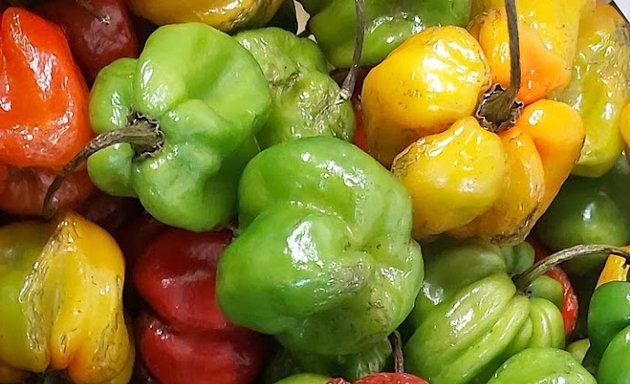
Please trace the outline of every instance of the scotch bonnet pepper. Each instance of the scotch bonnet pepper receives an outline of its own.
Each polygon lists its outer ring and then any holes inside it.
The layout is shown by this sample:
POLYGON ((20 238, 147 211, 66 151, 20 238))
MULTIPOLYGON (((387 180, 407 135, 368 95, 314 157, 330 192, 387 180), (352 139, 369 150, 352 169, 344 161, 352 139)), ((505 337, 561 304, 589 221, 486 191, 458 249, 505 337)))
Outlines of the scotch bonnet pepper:
POLYGON ((257 136, 259 144, 264 148, 286 141, 311 136, 333 136, 349 141, 354 138, 354 115, 350 101, 339 100, 340 88, 328 74, 326 60, 318 46, 310 39, 298 37, 291 33, 278 28, 257 29, 239 33, 235 37, 242 45, 250 51, 261 67, 270 85, 273 101, 270 117, 257 136))
MULTIPOLYGON (((88 116, 88 90, 80 71, 74 62, 61 28, 26 10, 18 8, 9 8, 2 13, 0 29, 0 147, 0 209, 15 215, 39 215, 45 194, 55 175, 92 137, 88 116)), ((53 203, 61 207, 75 207, 87 198, 93 187, 85 171, 81 170, 71 174, 53 203)))
MULTIPOLYGON (((394 49, 414 34, 429 26, 444 25, 454 25, 465 26, 469 20, 471 0, 365 0, 365 11, 367 22, 365 39, 360 64, 365 65, 373 65, 379 63, 394 49)), ((311 17, 308 22, 308 27, 315 37, 330 63, 337 68, 349 68, 353 63, 353 53, 356 37, 357 16, 353 0, 299 0, 311 17)))
POLYGON ((192 22, 201 22, 226 32, 239 29, 264 26, 274 15, 282 4, 284 0, 211 0, 193 0, 183 3, 179 0, 127 0, 134 13, 159 25, 192 22))
POLYGON ((131 376, 135 355, 130 332, 126 324, 123 311, 122 294, 124 279, 124 262, 122 254, 115 242, 103 229, 71 212, 60 214, 51 222, 23 222, 10 224, 0 229, 0 310, 3 316, 0 332, 0 382, 17 382, 29 372, 39 373, 48 370, 63 370, 73 383, 99 383, 126 384, 131 376))
MULTIPOLYGON (((425 280, 413 312, 408 321, 414 332, 405 347, 406 367, 409 372, 426 378, 433 384, 477 383, 487 381, 508 358, 529 347, 544 347, 563 348, 565 340, 563 319, 558 307, 548 299, 547 290, 536 290, 531 287, 538 279, 522 279, 516 287, 509 274, 526 273, 534 258, 534 250, 526 242, 514 248, 501 248, 475 240, 462 243, 454 242, 425 246, 426 270, 425 280)), ((562 298, 562 288, 559 283, 552 280, 559 287, 562 298)))
POLYGON ((237 184, 244 165, 259 151, 254 136, 266 121, 271 103, 270 91, 261 69, 249 52, 231 37, 211 27, 197 23, 162 26, 151 35, 138 59, 119 59, 102 70, 95 81, 90 100, 90 116, 93 129, 100 134, 82 155, 91 155, 88 160, 88 171, 93 182, 104 192, 117 196, 138 197, 148 212, 165 224, 196 231, 210 230, 229 221, 235 213, 237 184))
MULTIPOLYGON (((362 98, 369 152, 391 169, 411 193, 414 207, 414 238, 423 239, 443 233, 462 238, 477 237, 499 244, 516 244, 524 240, 535 223, 546 209, 571 171, 580 153, 585 134, 580 115, 566 104, 541 98, 557 86, 540 91, 528 77, 532 71, 527 65, 537 66, 547 79, 556 80, 557 72, 543 68, 548 62, 539 58, 551 54, 542 42, 541 32, 531 28, 522 8, 516 11, 514 1, 508 0, 506 9, 485 12, 471 32, 452 26, 428 28, 408 39, 368 74, 363 87, 362 98), (507 71, 508 84, 503 84, 501 71, 507 71), (522 111, 517 96, 527 104, 522 111), (539 44, 537 50, 530 49, 533 43, 539 44), (498 84, 488 91, 492 80, 498 84)), ((534 5, 542 2, 523 0, 517 3, 534 5)))
POLYGON ((411 239, 411 209, 409 195, 390 173, 357 147, 338 139, 323 137, 313 137, 276 145, 262 152, 246 166, 239 188, 240 235, 226 250, 219 263, 217 279, 217 293, 220 306, 231 321, 263 333, 275 335, 279 342, 292 351, 325 355, 337 355, 358 353, 383 340, 400 325, 411 310, 422 280, 423 264, 419 246, 411 239))

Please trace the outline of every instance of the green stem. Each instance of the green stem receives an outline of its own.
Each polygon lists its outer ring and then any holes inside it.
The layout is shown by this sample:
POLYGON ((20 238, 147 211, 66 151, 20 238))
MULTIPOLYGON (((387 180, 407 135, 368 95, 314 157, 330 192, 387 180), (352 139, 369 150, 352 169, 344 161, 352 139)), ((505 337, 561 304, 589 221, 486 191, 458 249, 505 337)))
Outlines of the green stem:
POLYGON ((520 44, 520 40, 518 28, 518 20, 515 0, 505 0, 509 38, 510 56, 510 85, 504 90, 498 83, 488 92, 483 97, 476 114, 482 125, 494 132, 498 132, 508 128, 514 125, 523 106, 521 102, 517 100, 517 95, 521 85, 520 44))
POLYGON ((353 63, 342 85, 338 100, 337 100, 336 104, 343 103, 351 98, 355 89, 360 65, 361 61, 365 36, 366 23, 365 6, 365 0, 355 0, 355 6, 357 19, 356 36, 353 58, 353 63))
POLYGON ((630 263, 630 252, 617 247, 605 245, 579 245, 555 253, 537 263, 521 274, 514 277, 514 282, 518 290, 525 291, 534 280, 548 272, 552 268, 565 262, 580 257, 596 253, 602 253, 615 255, 623 257, 630 263))
POLYGON ((55 208, 53 205, 55 195, 62 185, 67 177, 72 173, 92 155, 101 150, 116 144, 125 143, 131 144, 137 155, 142 156, 151 155, 160 150, 164 142, 164 138, 162 133, 156 123, 145 118, 135 118, 128 126, 122 129, 103 133, 97 136, 88 143, 83 150, 76 155, 60 172, 55 178, 48 189, 43 203, 42 212, 44 218, 49 219, 55 214, 55 208))

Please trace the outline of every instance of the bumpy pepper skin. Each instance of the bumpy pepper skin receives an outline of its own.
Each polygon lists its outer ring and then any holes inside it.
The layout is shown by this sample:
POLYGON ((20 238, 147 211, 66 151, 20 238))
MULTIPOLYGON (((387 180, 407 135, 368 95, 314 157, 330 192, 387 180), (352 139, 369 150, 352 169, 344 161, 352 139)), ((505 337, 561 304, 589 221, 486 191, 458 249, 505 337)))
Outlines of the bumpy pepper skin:
POLYGON ((543 384, 560 383, 583 384, 597 384, 595 378, 583 367, 575 359, 570 353, 562 350, 551 348, 528 348, 506 361, 494 375, 488 384, 527 384, 536 383, 543 384))
POLYGON ((490 85, 491 75, 489 66, 477 41, 464 29, 457 27, 439 27, 427 29, 411 37, 389 55, 387 59, 370 71, 365 80, 362 92, 362 101, 369 152, 386 166, 390 166, 394 157, 414 141, 427 135, 443 132, 460 119, 472 115, 480 96, 490 85))
POLYGON ((114 241, 104 230, 73 213, 68 212, 60 216, 52 223, 24 222, 8 225, 0 230, 0 285, 3 326, 0 330, 0 364, 24 371, 41 372, 47 369, 64 370, 74 383, 104 383, 121 384, 129 382, 134 360, 134 351, 123 313, 122 294, 124 278, 124 263, 122 254, 114 241))
MULTIPOLYGON (((46 191, 52 180, 56 171, 63 167, 87 142, 92 135, 88 117, 88 90, 79 68, 75 65, 67 42, 60 28, 28 11, 17 8, 10 8, 3 12, 0 33, 0 165, 5 171, 3 184, 0 188, 0 209, 16 215, 39 216, 46 191)), ((83 169, 72 175, 57 197, 57 207, 74 207, 84 200, 94 188, 83 169)))
MULTIPOLYGON (((573 176, 569 178, 547 211, 538 222, 535 231, 539 239, 553 251, 559 250, 580 244, 609 244, 617 246, 623 246, 630 243, 630 205, 627 201, 627 192, 630 187, 630 167, 624 157, 620 156, 612 169, 602 177, 596 178, 573 176)), ((566 264, 569 270, 581 273, 595 266, 603 264, 606 254, 582 257, 566 264)))
POLYGON ((310 136, 333 136, 349 141, 354 138, 354 115, 350 101, 337 103, 340 89, 336 82, 328 75, 326 62, 322 52, 312 40, 298 37, 291 33, 278 28, 266 28, 258 30, 252 30, 239 33, 235 37, 243 46, 249 50, 260 65, 271 87, 273 102, 271 114, 266 124, 257 136, 261 148, 266 148, 278 143, 310 136))
POLYGON ((127 0, 134 13, 159 25, 193 22, 201 22, 226 32, 249 27, 257 27, 265 25, 274 15, 282 4, 283 0, 192 0, 182 4, 181 0, 127 0))
POLYGON ((74 56, 82 70, 88 82, 92 83, 101 69, 115 60, 122 57, 136 57, 139 52, 138 40, 124 0, 90 0, 90 4, 96 13, 108 18, 108 22, 104 23, 79 4, 74 0, 49 0, 37 5, 36 9, 37 13, 55 22, 62 27, 67 37, 74 56))
POLYGON ((408 194, 390 173, 360 149, 339 139, 316 137, 276 145, 262 152, 248 164, 239 187, 239 212, 242 233, 228 248, 220 261, 217 280, 217 293, 221 308, 232 321, 264 333, 276 335, 281 344, 294 351, 330 355, 357 353, 382 340, 398 327, 411 310, 423 276, 423 264, 419 246, 411 239, 411 202, 408 194))
POLYGON ((159 220, 169 225, 196 231, 209 230, 226 223, 235 213, 236 190, 240 174, 246 163, 258 150, 254 136, 266 121, 271 103, 270 91, 260 67, 246 49, 229 36, 203 24, 189 23, 162 27, 152 34, 138 59, 120 59, 100 72, 91 93, 90 113, 93 129, 100 133, 124 128, 128 123, 127 119, 134 111, 155 120, 164 137, 164 145, 151 155, 140 158, 130 144, 120 144, 101 150, 88 159, 88 170, 93 181, 103 191, 116 196, 137 196, 148 211, 159 220))
POLYGON ((140 294, 150 306, 156 315, 146 311, 140 316, 137 329, 139 354, 147 369, 160 383, 169 384, 185 383, 196 384, 248 384, 256 377, 264 365, 267 352, 266 340, 263 336, 250 330, 234 326, 227 320, 218 307, 215 296, 216 266, 223 251, 233 237, 229 230, 200 233, 171 229, 159 235, 146 249, 134 266, 134 282, 140 294))
POLYGON ((624 18, 611 5, 598 5, 594 11, 586 14, 582 19, 578 41, 578 49, 573 71, 572 81, 565 89, 552 95, 554 99, 565 102, 580 112, 584 122, 587 134, 580 158, 573 172, 577 175, 592 177, 598 177, 604 174, 613 166, 623 147, 623 143, 619 128, 621 113, 630 96, 628 92, 630 81, 628 70, 630 63, 630 34, 624 18))
MULTIPOLYGON (((528 104, 544 97, 552 90, 566 86, 571 78, 571 68, 576 50, 576 43, 581 15, 595 6, 595 0, 554 0, 542 2, 535 0, 522 0, 516 2, 521 44, 521 58, 522 72, 519 98, 528 104)), ((508 49, 508 38, 506 25, 505 4, 503 0, 473 0, 472 12, 476 17, 471 29, 479 33, 479 40, 490 62, 495 79, 505 86, 509 84, 509 59, 500 59, 508 49)))
MULTIPOLYGON (((366 0, 366 33, 361 65, 373 65, 379 63, 393 50, 414 34, 426 27, 441 25, 453 25, 464 26, 468 23, 470 11, 470 0, 396 0, 392 1, 366 0)), ((314 35, 329 61, 337 68, 350 68, 352 61, 356 35, 356 16, 354 0, 299 0, 312 17, 309 21, 309 29, 314 35)))

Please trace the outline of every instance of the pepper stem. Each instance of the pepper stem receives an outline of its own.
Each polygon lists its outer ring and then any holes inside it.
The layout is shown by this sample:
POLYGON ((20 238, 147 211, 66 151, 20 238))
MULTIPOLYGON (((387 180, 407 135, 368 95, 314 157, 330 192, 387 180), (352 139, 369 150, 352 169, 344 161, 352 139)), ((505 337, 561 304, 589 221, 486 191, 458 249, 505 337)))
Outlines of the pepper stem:
POLYGON ((365 0, 355 0, 355 7, 357 18, 356 38, 353 56, 353 63, 347 75, 344 80, 337 100, 334 104, 340 104, 348 100, 352 97, 356 86, 359 69, 362 56, 365 34, 366 25, 365 4, 365 0))
POLYGON ((104 24, 109 25, 111 21, 110 15, 105 15, 100 13, 94 6, 90 0, 74 0, 75 3, 89 13, 101 23, 104 24))
POLYGON ((498 132, 507 129, 515 124, 523 105, 523 103, 516 99, 521 83, 520 46, 520 41, 518 27, 518 21, 515 0, 505 0, 509 38, 510 56, 510 83, 506 90, 499 84, 495 84, 489 91, 484 94, 476 112, 476 116, 482 126, 494 132, 498 132))
POLYGON ((389 340, 392 346, 393 355, 394 361, 394 373, 405 373, 404 366, 404 355, 402 349, 402 341, 400 333, 396 330, 388 336, 389 340))
POLYGON ((559 251, 540 261, 521 274, 514 277, 514 282, 518 290, 525 291, 534 280, 548 272, 552 268, 567 261, 580 257, 596 253, 605 253, 624 257, 629 264, 630 262, 630 252, 617 247, 605 245, 579 245, 563 250, 559 251))
POLYGON ((92 155, 101 150, 116 144, 125 143, 131 144, 135 152, 140 157, 153 155, 161 149, 164 143, 164 137, 157 122, 135 114, 127 126, 123 129, 105 132, 97 136, 88 143, 85 148, 71 159, 55 178, 48 189, 43 203, 42 212, 45 219, 49 219, 56 213, 53 204, 54 196, 60 188, 67 177, 72 173, 92 155))

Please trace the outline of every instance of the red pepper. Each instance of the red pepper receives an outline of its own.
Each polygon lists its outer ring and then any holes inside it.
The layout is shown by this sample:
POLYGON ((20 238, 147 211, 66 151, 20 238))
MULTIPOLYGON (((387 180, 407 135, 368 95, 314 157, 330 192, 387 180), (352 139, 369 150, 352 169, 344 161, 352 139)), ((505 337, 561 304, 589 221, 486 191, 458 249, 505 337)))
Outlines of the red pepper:
MULTIPOLYGON (((353 383, 356 384, 429 384, 428 382, 416 376, 405 373, 376 373, 363 377, 353 383)), ((326 384, 351 384, 344 380, 339 378, 329 380, 326 384)))
MULTIPOLYGON (((561 267, 554 267, 547 272, 548 276, 561 283, 563 287, 563 303, 561 311, 564 320, 565 334, 568 338, 572 334, 576 327, 579 309, 579 305, 578 300, 571 283, 567 275, 561 267)), ((529 237, 528 242, 535 248, 535 260, 538 261, 547 257, 552 253, 536 239, 529 237)))
POLYGON ((135 266, 133 280, 139 292, 156 314, 146 312, 139 317, 137 345, 142 361, 150 373, 162 384, 186 383, 191 384, 246 384, 251 382, 263 367, 267 353, 266 338, 250 330, 231 324, 219 309, 215 297, 215 276, 218 259, 233 237, 230 231, 196 233, 175 229, 170 229, 158 236, 139 258, 135 266))
POLYGON ((127 57, 137 57, 139 53, 139 46, 137 36, 124 0, 92 0, 88 2, 75 0, 47 0, 40 3, 35 9, 37 13, 58 24, 64 30, 76 61, 82 69, 87 81, 91 84, 100 70, 118 58, 127 57), (106 18, 107 22, 101 19, 106 18))
MULTIPOLYGON (((88 116, 88 90, 80 70, 74 62, 65 36, 59 27, 26 10, 12 7, 3 12, 0 27, 0 166, 6 167, 5 185, 0 188, 0 208, 16 215, 34 215, 40 213, 43 200, 43 192, 52 180, 51 173, 62 168, 92 137, 88 116)), ((93 188, 89 182, 85 171, 78 171, 84 173, 75 175, 62 193, 56 196, 61 206, 74 207, 78 201, 84 200, 93 188)))

